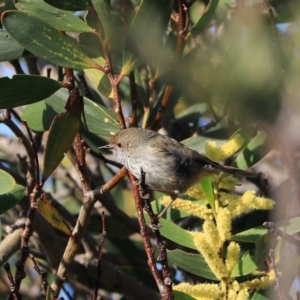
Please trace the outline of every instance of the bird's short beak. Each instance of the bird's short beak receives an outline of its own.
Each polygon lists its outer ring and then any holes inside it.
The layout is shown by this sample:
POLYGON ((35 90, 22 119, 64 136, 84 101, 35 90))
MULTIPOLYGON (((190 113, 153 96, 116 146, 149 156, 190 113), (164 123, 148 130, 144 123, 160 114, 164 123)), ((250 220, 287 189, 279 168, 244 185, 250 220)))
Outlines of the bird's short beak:
POLYGON ((98 149, 106 149, 111 150, 112 148, 109 144, 104 146, 98 147, 98 149))

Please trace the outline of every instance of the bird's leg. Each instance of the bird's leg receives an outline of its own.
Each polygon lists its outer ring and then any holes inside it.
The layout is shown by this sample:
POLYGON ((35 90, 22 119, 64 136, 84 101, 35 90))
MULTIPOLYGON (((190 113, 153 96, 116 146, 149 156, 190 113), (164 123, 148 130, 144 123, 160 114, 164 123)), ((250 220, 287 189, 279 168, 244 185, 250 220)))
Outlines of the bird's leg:
POLYGON ((168 209, 177 198, 179 194, 179 191, 176 190, 170 195, 171 199, 171 200, 159 214, 157 217, 158 219, 161 218, 168 209))

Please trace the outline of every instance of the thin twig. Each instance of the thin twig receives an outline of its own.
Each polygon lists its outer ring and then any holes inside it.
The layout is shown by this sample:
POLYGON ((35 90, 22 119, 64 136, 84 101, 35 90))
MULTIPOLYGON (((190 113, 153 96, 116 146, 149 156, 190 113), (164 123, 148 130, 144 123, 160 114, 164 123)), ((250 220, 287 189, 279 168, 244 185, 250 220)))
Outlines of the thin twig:
POLYGON ((49 287, 50 291, 53 300, 56 300, 58 298, 56 293, 52 290, 48 283, 46 273, 39 268, 38 264, 35 259, 35 257, 31 254, 29 254, 30 257, 34 265, 34 268, 42 280, 42 284, 44 289, 44 291, 46 294, 49 287))
POLYGON ((103 211, 101 215, 102 221, 102 234, 98 252, 98 259, 97 276, 96 281, 94 294, 94 298, 92 299, 96 300, 98 295, 99 283, 102 272, 102 267, 101 262, 103 249, 106 235, 105 216, 103 211))
POLYGON ((130 86, 131 104, 132 108, 131 121, 131 125, 132 123, 133 127, 137 127, 138 126, 137 119, 137 103, 138 99, 135 79, 134 71, 131 71, 130 76, 129 74, 130 86))
POLYGON ((264 222, 263 225, 267 227, 270 232, 277 237, 279 236, 280 237, 292 244, 298 247, 300 247, 300 241, 294 238, 290 235, 281 230, 275 226, 273 222, 264 222))

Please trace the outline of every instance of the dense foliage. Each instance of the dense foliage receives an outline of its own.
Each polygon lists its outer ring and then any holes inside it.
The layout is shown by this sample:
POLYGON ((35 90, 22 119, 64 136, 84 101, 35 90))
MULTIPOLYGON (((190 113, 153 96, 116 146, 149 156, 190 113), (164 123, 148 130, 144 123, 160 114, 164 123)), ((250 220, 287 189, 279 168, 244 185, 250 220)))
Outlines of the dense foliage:
POLYGON ((0 54, 0 208, 2 226, 0 248, 0 295, 15 299, 39 299, 47 297, 57 299, 59 294, 68 299, 131 299, 239 299, 288 299, 288 294, 298 273, 299 255, 294 253, 291 244, 298 244, 291 235, 299 232, 299 202, 297 158, 300 62, 299 4, 292 0, 233 1, 229 0, 88 0, 17 0, 4 0, 1 5, 0 54), (97 148, 106 144, 114 134, 125 127, 144 127, 169 135, 212 159, 242 169, 250 169, 257 174, 254 178, 237 179, 222 173, 203 180, 176 201, 163 217, 157 221, 156 214, 171 200, 162 193, 151 191, 136 182, 109 152, 97 148), (289 235, 262 224, 270 219, 272 209, 275 226, 289 235))

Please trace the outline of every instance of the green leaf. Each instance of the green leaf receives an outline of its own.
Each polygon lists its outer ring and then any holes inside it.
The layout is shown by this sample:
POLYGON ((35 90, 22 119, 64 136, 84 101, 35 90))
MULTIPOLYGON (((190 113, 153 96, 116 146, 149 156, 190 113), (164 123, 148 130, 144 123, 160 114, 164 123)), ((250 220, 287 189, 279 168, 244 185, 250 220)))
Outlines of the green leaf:
POLYGON ((44 99, 48 97, 62 87, 60 83, 52 79, 45 77, 33 75, 16 75, 11 79, 7 77, 0 78, 0 108, 7 109, 13 108, 19 106, 33 103, 44 99))
POLYGON ((176 300, 195 300, 197 299, 185 293, 178 291, 174 291, 173 289, 173 295, 175 299, 176 300))
POLYGON ((62 217, 55 207, 53 206, 52 205, 50 199, 47 194, 43 193, 39 199, 38 200, 38 209, 39 211, 46 220, 54 227, 65 233, 67 235, 72 237, 72 233, 70 229, 64 221, 62 217))
POLYGON ((1 62, 6 61, 17 59, 25 55, 26 51, 23 47, 12 38, 10 36, 7 32, 6 30, 0 29, 0 60, 1 62))
POLYGON ((201 187, 208 202, 213 209, 215 208, 215 204, 213 190, 213 185, 210 177, 205 176, 205 177, 202 178, 201 183, 201 187))
POLYGON ((45 2, 54 7, 64 10, 71 11, 75 11, 86 10, 88 9, 88 5, 86 0, 48 0, 44 0, 45 2))
MULTIPOLYGON (((47 101, 42 101, 26 106, 21 115, 22 119, 27 121, 28 125, 32 130, 41 132, 45 131, 49 129, 53 120, 57 114, 58 113, 51 108, 46 102, 47 101)), ((53 98, 57 97, 58 92, 54 94, 49 98, 53 98)))
POLYGON ((9 191, 13 189, 16 183, 13 177, 8 173, 0 169, 0 195, 8 193, 9 191))
POLYGON ((205 133, 200 136, 194 136, 185 140, 181 141, 183 144, 193 149, 193 150, 197 151, 201 153, 205 153, 205 150, 206 142, 210 140, 214 140, 215 141, 217 146, 219 147, 226 142, 227 142, 229 135, 228 137, 228 132, 227 130, 223 128, 224 129, 219 129, 205 133))
POLYGON ((251 300, 269 300, 269 298, 267 298, 261 294, 259 293, 261 292, 254 292, 256 293, 252 296, 251 300))
POLYGON ((261 238, 267 234, 268 232, 267 228, 263 226, 259 226, 236 234, 231 237, 231 240, 239 242, 254 243, 255 243, 261 238))
POLYGON ((269 245, 268 240, 265 239, 265 237, 261 237, 255 244, 256 246, 255 255, 251 256, 248 251, 247 251, 239 261, 237 265, 234 268, 231 273, 231 277, 233 277, 233 278, 247 275, 253 272, 259 268, 263 263, 268 255, 269 251, 269 245))
POLYGON ((141 60, 140 57, 132 52, 128 51, 129 50, 124 50, 123 55, 123 61, 122 65, 123 65, 121 72, 122 75, 129 75, 130 72, 135 69, 141 64, 141 60))
POLYGON ((8 11, 2 14, 1 19, 4 26, 8 33, 19 43, 26 49, 35 55, 60 66, 76 69, 99 68, 99 66, 91 59, 75 44, 68 38, 59 33, 56 29, 39 19, 27 13, 18 11, 8 11))
POLYGON ((108 5, 106 0, 100 0, 102 1, 97 0, 93 0, 91 1, 97 13, 103 29, 105 36, 105 40, 109 40, 112 25, 111 18, 108 5))
MULTIPOLYGON (((165 219, 161 218, 160 217, 159 222, 161 223, 162 227, 159 229, 161 234, 162 235, 168 239, 178 244, 191 249, 197 250, 197 249, 194 244, 192 235, 187 231, 183 229, 175 224, 165 219)), ((145 218, 147 222, 148 225, 150 220, 148 216, 148 215, 145 214, 145 218)))
POLYGON ((62 160, 65 154, 70 148, 76 135, 79 130, 82 105, 79 94, 77 89, 74 89, 71 93, 66 106, 66 112, 57 115, 54 120, 50 128, 48 137, 45 149, 44 159, 43 180, 44 181, 49 177, 58 165, 62 160))
POLYGON ((91 28, 85 23, 71 12, 55 8, 41 0, 18 0, 16 4, 17 9, 21 11, 26 12, 31 15, 45 21, 50 24, 56 29, 65 31, 70 32, 93 32, 93 29, 91 28))
POLYGON ((267 140, 267 135, 266 133, 262 131, 262 132, 258 133, 249 143, 238 156, 235 161, 231 164, 231 166, 236 167, 243 170, 248 168, 252 166, 260 160, 268 150, 266 149, 261 150, 265 144, 266 138, 267 140))
MULTIPOLYGON (((45 100, 44 104, 34 104, 26 107, 21 117, 27 119, 28 124, 31 129, 39 131, 47 131, 55 115, 64 111, 64 107, 66 103, 66 99, 68 98, 68 93, 65 89, 61 89, 45 100)), ((96 103, 84 97, 84 116, 81 117, 83 129, 99 136, 111 136, 120 130, 115 114, 107 108, 96 103)))
POLYGON ((25 197, 26 193, 26 188, 20 185, 15 185, 15 187, 9 192, 0 196, 0 215, 4 213, 8 210, 15 206, 17 204, 25 197))
MULTIPOLYGON (((91 82, 96 88, 100 92, 107 97, 109 97, 111 93, 112 90, 110 82, 107 75, 101 71, 96 69, 86 69, 84 70, 85 74, 91 82)), ((99 57, 93 60, 100 65, 104 65, 105 60, 101 57, 99 57)))
POLYGON ((181 251, 182 250, 167 250, 167 254, 168 258, 170 264, 174 264, 179 267, 189 272, 198 276, 212 280, 218 280, 212 272, 201 254, 193 254, 181 251))
POLYGON ((208 25, 212 18, 218 5, 219 1, 220 0, 210 0, 210 1, 201 17, 199 19, 195 24, 192 29, 190 35, 193 36, 200 34, 208 25))

